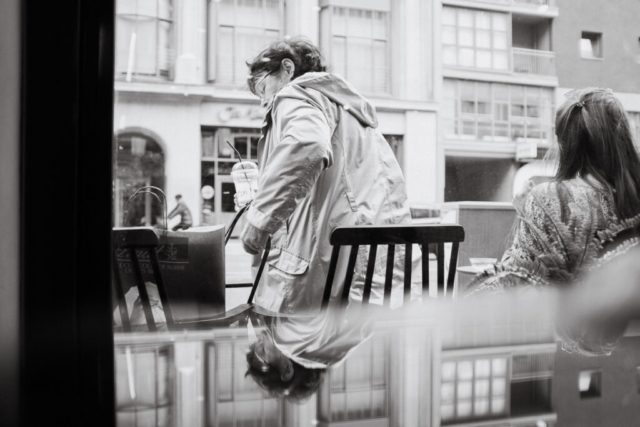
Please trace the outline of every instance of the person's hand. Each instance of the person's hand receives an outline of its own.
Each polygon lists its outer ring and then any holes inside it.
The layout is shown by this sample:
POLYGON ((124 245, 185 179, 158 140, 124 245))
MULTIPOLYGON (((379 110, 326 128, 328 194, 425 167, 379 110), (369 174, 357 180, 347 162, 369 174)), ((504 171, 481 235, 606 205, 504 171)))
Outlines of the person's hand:
POLYGON ((243 248, 248 254, 256 255, 266 247, 266 244, 269 237, 269 233, 256 227, 248 221, 242 231, 240 238, 243 244, 243 248))
POLYGON ((535 185, 532 180, 528 180, 524 182, 521 188, 512 199, 512 203, 518 215, 519 216, 523 216, 523 210, 525 201, 527 197, 535 185))

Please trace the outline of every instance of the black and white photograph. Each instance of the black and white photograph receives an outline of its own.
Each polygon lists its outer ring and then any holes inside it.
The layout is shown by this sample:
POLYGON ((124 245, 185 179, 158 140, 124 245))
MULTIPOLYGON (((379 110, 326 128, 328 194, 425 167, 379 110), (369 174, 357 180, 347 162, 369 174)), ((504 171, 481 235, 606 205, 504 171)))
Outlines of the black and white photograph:
POLYGON ((71 0, 60 2, 1 0, 0 13, 0 427, 640 427, 640 0, 71 0))

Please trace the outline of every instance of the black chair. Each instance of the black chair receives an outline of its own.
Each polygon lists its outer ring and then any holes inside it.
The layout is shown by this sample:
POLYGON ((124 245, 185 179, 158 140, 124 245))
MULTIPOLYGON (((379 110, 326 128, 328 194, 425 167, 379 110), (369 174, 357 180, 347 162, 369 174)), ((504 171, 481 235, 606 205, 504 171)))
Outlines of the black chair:
POLYGON ((328 308, 336 269, 341 247, 349 245, 351 249, 340 304, 341 309, 346 307, 353 278, 359 247, 365 245, 370 246, 363 293, 362 306, 368 306, 371 293, 377 249, 379 245, 388 245, 388 251, 384 289, 383 306, 389 307, 392 286, 395 251, 396 245, 405 245, 404 288, 404 299, 405 303, 409 301, 411 292, 411 264, 413 244, 419 244, 423 248, 422 267, 422 283, 423 295, 428 295, 429 289, 429 261, 428 250, 429 244, 436 244, 437 250, 437 281, 438 293, 444 294, 445 288, 444 272, 445 254, 444 247, 445 243, 452 243, 449 272, 446 284, 448 288, 453 289, 457 263, 459 244, 464 241, 465 235, 463 227, 456 225, 388 225, 386 226, 366 226, 338 227, 331 233, 330 242, 333 248, 321 309, 324 310, 328 308))
POLYGON ((252 302, 264 264, 262 265, 257 278, 253 285, 251 295, 247 304, 243 304, 229 311, 196 320, 176 321, 173 315, 171 305, 161 271, 156 252, 159 242, 158 236, 152 229, 146 228, 113 229, 113 244, 112 261, 114 285, 120 316, 122 320, 122 332, 131 332, 132 328, 126 303, 122 280, 118 265, 117 250, 124 250, 128 251, 145 319, 149 332, 157 331, 156 321, 153 316, 151 304, 143 276, 137 252, 143 250, 149 254, 149 259, 165 317, 168 330, 203 329, 227 326, 237 321, 245 322, 253 306, 252 302))

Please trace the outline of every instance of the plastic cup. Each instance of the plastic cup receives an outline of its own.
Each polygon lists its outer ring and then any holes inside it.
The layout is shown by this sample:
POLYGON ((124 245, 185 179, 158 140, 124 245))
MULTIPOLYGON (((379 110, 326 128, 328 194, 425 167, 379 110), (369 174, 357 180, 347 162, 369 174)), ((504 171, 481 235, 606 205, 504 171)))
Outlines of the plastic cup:
POLYGON ((236 191, 236 202, 240 207, 244 206, 253 200, 258 188, 258 167, 255 163, 246 161, 236 163, 233 167, 231 174, 233 179, 236 191))

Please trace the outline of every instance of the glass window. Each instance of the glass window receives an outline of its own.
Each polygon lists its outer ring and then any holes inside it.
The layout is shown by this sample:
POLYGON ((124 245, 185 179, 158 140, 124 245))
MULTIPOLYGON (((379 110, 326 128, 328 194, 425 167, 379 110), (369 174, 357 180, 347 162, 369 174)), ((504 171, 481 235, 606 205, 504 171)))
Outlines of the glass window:
POLYGON ((370 340, 357 347, 345 362, 330 368, 328 372, 328 384, 330 384, 330 418, 331 422, 342 421, 352 421, 376 418, 384 418, 388 416, 389 358, 389 336, 385 334, 375 334, 370 340))
POLYGON ((602 42, 602 33, 586 32, 582 32, 580 43, 580 49, 581 57, 588 59, 601 58, 603 57, 602 42))
POLYGON ((334 73, 340 74, 355 85, 362 92, 368 94, 386 94, 390 92, 389 63, 389 12, 374 11, 341 7, 329 7, 324 9, 322 19, 330 21, 330 25, 323 25, 324 31, 330 31, 328 48, 331 68, 334 73))
POLYGON ((519 142, 523 140, 533 140, 549 144, 553 137, 554 111, 553 90, 548 88, 468 81, 464 80, 445 79, 444 86, 442 117, 446 138, 475 139, 481 141, 508 141, 519 142))
POLYGON ((174 41, 173 0, 117 0, 116 5, 116 43, 115 62, 116 76, 124 77, 128 81, 139 76, 160 77, 169 79, 173 77, 173 70, 175 54, 174 41))
POLYGON ((507 358, 502 356, 493 356, 471 360, 451 360, 442 362, 441 380, 441 416, 443 421, 450 421, 476 419, 492 416, 507 415, 505 404, 507 377, 507 358))
MULTIPOLYGON (((201 174, 201 216, 203 225, 212 225, 230 222, 235 214, 235 205, 234 201, 235 187, 230 175, 234 164, 238 161, 237 149, 243 160, 249 160, 257 163, 258 142, 260 138, 259 130, 255 129, 233 128, 221 127, 217 128, 202 129, 201 134, 202 151, 201 174)), ((233 230, 238 233, 241 230, 233 230)))
POLYGON ((452 7, 443 7, 442 22, 443 64, 448 65, 499 70, 508 70, 508 64, 507 22, 509 15, 505 13, 501 13, 452 7))
POLYGON ((247 70, 246 61, 251 60, 271 43, 281 38, 283 34, 283 20, 284 2, 280 0, 221 0, 209 2, 209 21, 211 30, 209 36, 209 47, 208 80, 217 83, 238 86, 244 86, 246 82, 247 70))
POLYGON ((153 186, 164 189, 164 181, 165 165, 164 152, 160 144, 154 139, 144 134, 135 132, 124 132, 117 135, 116 144, 116 154, 114 212, 114 222, 118 227, 133 226, 150 226, 163 224, 162 206, 155 202, 151 194, 142 194, 132 198, 135 192, 143 186, 153 186))
POLYGON ((601 397, 602 393, 602 371, 596 370, 583 370, 585 371, 580 371, 578 381, 578 386, 581 399, 588 398, 594 398, 601 397))

